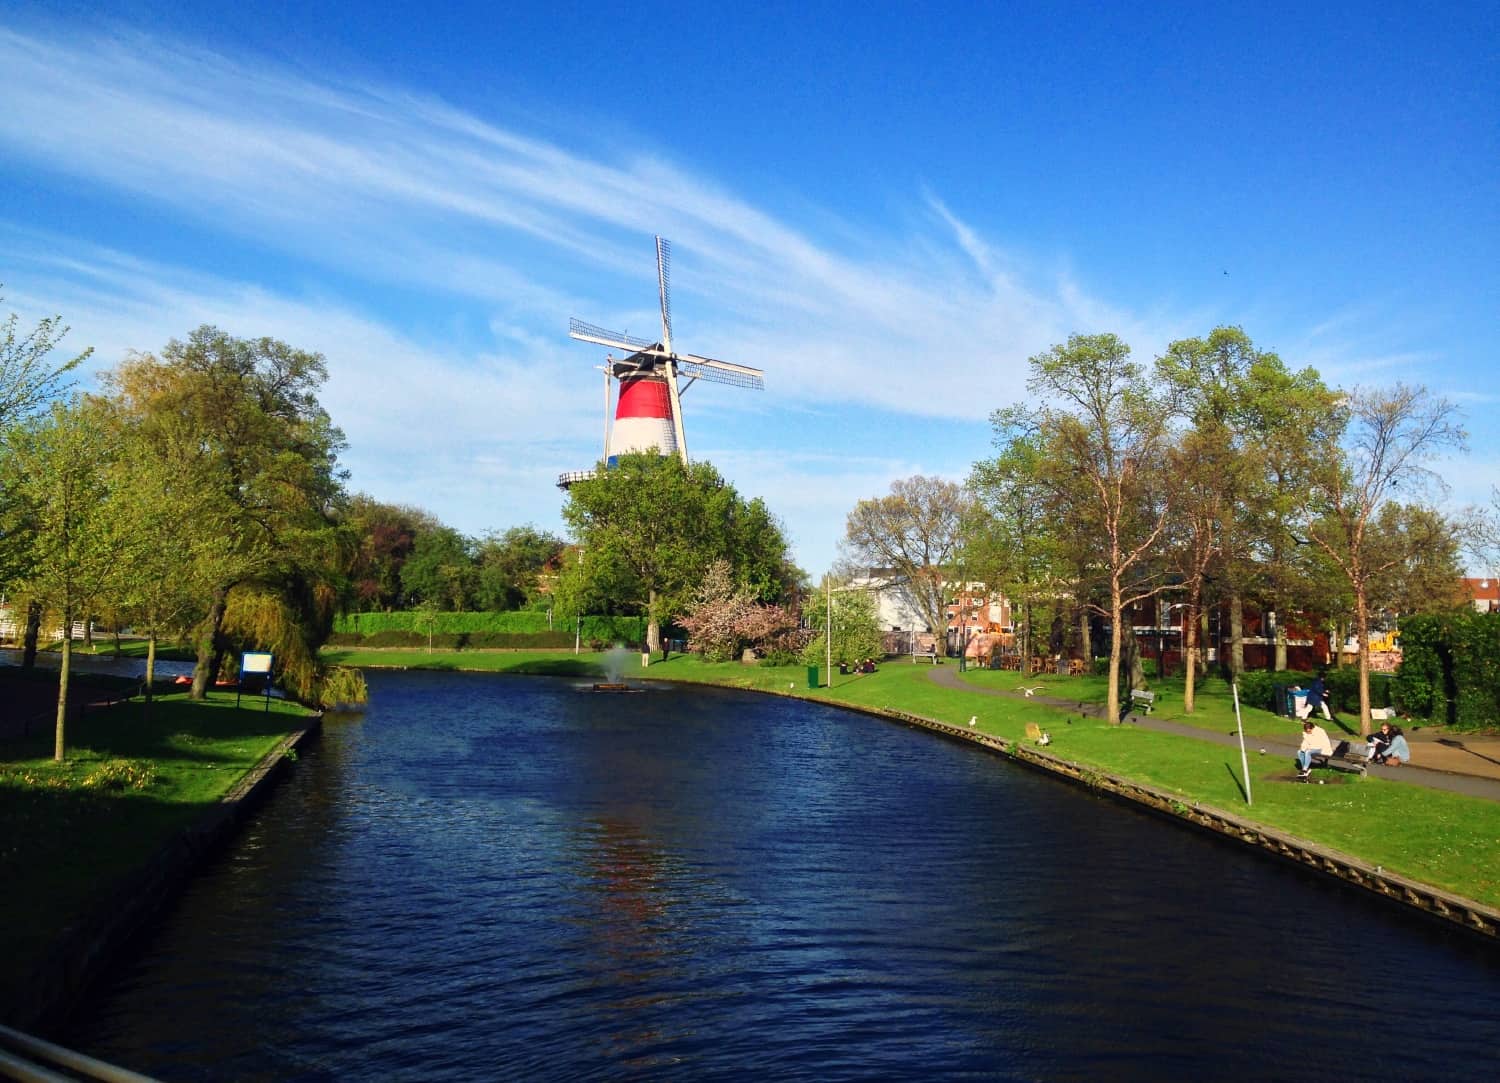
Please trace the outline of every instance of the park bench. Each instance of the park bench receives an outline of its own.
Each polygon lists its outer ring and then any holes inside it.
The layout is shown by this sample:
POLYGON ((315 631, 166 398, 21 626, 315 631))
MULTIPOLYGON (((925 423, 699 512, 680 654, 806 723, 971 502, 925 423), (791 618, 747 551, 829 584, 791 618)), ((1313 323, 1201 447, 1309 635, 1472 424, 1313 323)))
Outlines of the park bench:
POLYGON ((1314 754, 1310 761, 1312 768, 1324 768, 1355 775, 1363 779, 1367 774, 1367 761, 1356 753, 1355 759, 1348 756, 1351 749, 1350 742, 1342 740, 1336 744, 1332 755, 1314 754))
POLYGON ((1149 715, 1154 707, 1155 692, 1133 688, 1131 692, 1131 708, 1149 715))

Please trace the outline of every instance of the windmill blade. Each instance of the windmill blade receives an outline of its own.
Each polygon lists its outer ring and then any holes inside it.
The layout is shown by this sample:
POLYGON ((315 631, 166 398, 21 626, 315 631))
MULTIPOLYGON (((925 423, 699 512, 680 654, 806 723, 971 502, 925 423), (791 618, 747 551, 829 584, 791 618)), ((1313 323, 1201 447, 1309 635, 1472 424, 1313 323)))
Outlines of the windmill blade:
POLYGON ((764 390, 762 371, 750 367, 688 355, 676 359, 676 369, 682 376, 757 390, 764 390))
POLYGON ((671 353, 672 326, 671 321, 670 288, 670 267, 671 255, 670 242, 657 234, 655 238, 656 243, 662 328, 662 344, 667 353, 671 353))
POLYGON ((575 339, 633 352, 654 348, 657 344, 586 323, 576 318, 570 319, 569 336, 575 339))

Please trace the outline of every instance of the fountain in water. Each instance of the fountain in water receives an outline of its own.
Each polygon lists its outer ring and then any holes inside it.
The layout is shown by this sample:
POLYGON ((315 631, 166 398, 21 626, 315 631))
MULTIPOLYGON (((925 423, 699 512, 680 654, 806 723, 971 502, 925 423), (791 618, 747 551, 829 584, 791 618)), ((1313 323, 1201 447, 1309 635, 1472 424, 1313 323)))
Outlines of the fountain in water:
POLYGON ((632 692, 641 690, 631 686, 623 680, 624 664, 630 653, 622 644, 617 644, 603 656, 607 680, 593 684, 592 689, 597 692, 632 692))

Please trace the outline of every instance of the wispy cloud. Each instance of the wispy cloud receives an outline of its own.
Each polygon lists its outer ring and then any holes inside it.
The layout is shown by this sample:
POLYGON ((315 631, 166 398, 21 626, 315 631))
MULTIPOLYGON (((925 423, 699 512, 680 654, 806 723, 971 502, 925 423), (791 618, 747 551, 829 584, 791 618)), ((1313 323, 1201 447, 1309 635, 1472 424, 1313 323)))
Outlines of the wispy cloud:
MULTIPOLYGON (((783 418, 825 403, 972 424, 1024 394, 1025 359, 1076 331, 1116 330, 1147 360, 1173 337, 1207 330, 1209 313, 1133 309, 1093 294, 1077 273, 1029 262, 976 230, 934 193, 919 193, 907 233, 834 221, 812 236, 660 152, 540 137, 399 87, 308 77, 254 57, 231 56, 126 29, 50 36, 0 29, 0 156, 157 207, 167 219, 277 256, 286 272, 246 282, 204 246, 152 261, 103 245, 10 227, 0 233, 0 273, 10 304, 28 312, 63 312, 105 365, 208 321, 240 334, 270 334, 327 354, 331 375, 324 401, 350 437, 355 484, 384 498, 431 506, 463 529, 556 519, 555 474, 591 462, 600 438, 597 358, 562 334, 569 314, 642 335, 654 333, 656 301, 649 235, 660 232, 675 240, 678 337, 685 348, 765 367, 767 394, 694 395, 686 424, 696 449, 695 419, 747 413, 783 418), (424 319, 384 312, 370 291, 395 290, 423 298, 424 319), (444 311, 488 331, 488 336, 444 334, 444 311)), ((756 480, 741 490, 765 496, 785 517, 841 533, 843 509, 925 465, 901 455, 829 465, 754 447, 714 450, 756 480)), ((1333 326, 1308 333, 1305 353, 1359 372, 1407 364, 1409 357, 1348 351, 1333 326)), ((962 463, 928 463, 924 472, 963 473, 962 463)), ((832 540, 801 538, 814 552, 832 540)))

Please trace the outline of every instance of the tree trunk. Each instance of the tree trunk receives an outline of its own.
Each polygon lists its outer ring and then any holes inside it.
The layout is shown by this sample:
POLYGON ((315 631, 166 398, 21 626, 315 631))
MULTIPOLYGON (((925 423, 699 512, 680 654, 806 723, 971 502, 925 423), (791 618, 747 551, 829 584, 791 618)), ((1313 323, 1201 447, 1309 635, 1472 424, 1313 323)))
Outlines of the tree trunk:
POLYGON ((154 679, 154 671, 156 654, 157 638, 154 628, 150 633, 148 639, 148 648, 145 673, 145 698, 147 705, 151 703, 153 697, 154 679))
POLYGON ((222 652, 220 645, 221 632, 227 601, 227 587, 215 588, 209 613, 205 621, 197 644, 196 659, 190 698, 194 700, 202 700, 206 698, 207 691, 214 681, 222 652))
POLYGON ((1368 737, 1371 731, 1370 710, 1369 658, 1368 629, 1368 610, 1365 586, 1362 582, 1355 584, 1355 606, 1356 632, 1358 643, 1360 732, 1362 737, 1368 737))
POLYGON ((1282 621, 1278 620, 1276 624, 1274 672, 1282 672, 1286 671, 1288 664, 1287 632, 1282 621))
POLYGON ((65 735, 71 655, 71 638, 68 633, 70 616, 65 609, 64 618, 64 635, 62 640, 55 733, 54 760, 59 763, 63 762, 65 753, 65 735))
POLYGON ((1195 705, 1195 688, 1197 672, 1198 641, 1198 615, 1199 597, 1196 590, 1190 598, 1182 615, 1182 622, 1184 645, 1185 678, 1184 693, 1184 712, 1192 715, 1195 705))
POLYGON ((658 611, 658 593, 654 588, 649 591, 648 598, 648 617, 646 629, 646 640, 642 654, 642 662, 643 668, 650 665, 650 655, 661 648, 660 621, 658 611))
POLYGON ((1230 636, 1231 640, 1227 668, 1232 679, 1244 672, 1244 626, 1243 599, 1237 590, 1229 596, 1230 636))
POLYGON ((22 668, 28 670, 34 668, 35 664, 42 617, 43 613, 41 604, 36 601, 29 601, 27 608, 27 612, 23 643, 22 668))
POLYGON ((1112 629, 1108 678, 1107 708, 1107 719, 1110 724, 1119 724, 1122 720, 1120 708, 1120 693, 1119 680, 1123 631, 1123 618, 1121 598, 1121 590, 1117 581, 1112 581, 1110 602, 1111 608, 1111 625, 1112 629))
POLYGON ((1080 655, 1086 666, 1091 672, 1092 660, 1092 650, 1090 620, 1090 613, 1087 605, 1082 605, 1080 609, 1079 624, 1079 635, 1080 655))

